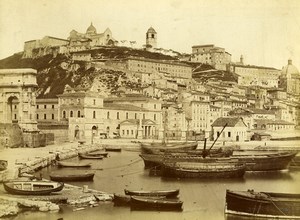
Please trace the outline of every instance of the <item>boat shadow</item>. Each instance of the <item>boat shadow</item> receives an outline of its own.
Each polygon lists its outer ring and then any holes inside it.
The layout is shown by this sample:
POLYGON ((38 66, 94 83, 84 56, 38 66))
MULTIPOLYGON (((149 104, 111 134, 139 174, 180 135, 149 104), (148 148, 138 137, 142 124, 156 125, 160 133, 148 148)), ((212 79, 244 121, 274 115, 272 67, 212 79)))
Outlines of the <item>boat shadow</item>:
POLYGON ((205 183, 242 183, 246 181, 245 178, 180 178, 166 177, 162 176, 161 179, 162 182, 175 182, 192 183, 200 183, 198 182, 205 183))

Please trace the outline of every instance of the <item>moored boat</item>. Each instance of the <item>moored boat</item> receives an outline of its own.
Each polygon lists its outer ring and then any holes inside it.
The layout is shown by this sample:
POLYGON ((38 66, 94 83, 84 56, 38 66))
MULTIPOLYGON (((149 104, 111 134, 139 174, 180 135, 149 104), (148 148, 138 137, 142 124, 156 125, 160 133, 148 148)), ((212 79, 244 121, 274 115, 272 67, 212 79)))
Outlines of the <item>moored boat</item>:
POLYGON ((295 219, 300 219, 300 194, 283 193, 265 192, 256 192, 252 190, 244 191, 238 191, 226 190, 226 198, 225 213, 238 215, 245 216, 260 217, 264 217, 268 219, 274 218, 295 219))
POLYGON ((102 159, 105 157, 98 155, 90 155, 79 153, 78 154, 79 158, 82 159, 102 159))
POLYGON ((155 197, 159 197, 164 196, 168 198, 175 197, 177 197, 179 193, 179 189, 163 190, 158 190, 146 191, 140 190, 136 191, 132 190, 124 189, 124 191, 126 195, 137 196, 155 197))
MULTIPOLYGON (((131 197, 133 196, 127 195, 114 194, 113 201, 115 206, 129 206, 131 202, 131 197)), ((162 199, 166 199, 166 197, 164 196, 157 196, 153 197, 143 197, 145 198, 149 198, 162 199)))
POLYGON ((87 153, 86 155, 91 156, 98 156, 107 157, 108 153, 109 152, 89 152, 91 153, 87 153))
POLYGON ((14 180, 16 181, 12 181, 4 182, 3 184, 4 188, 8 193, 20 195, 45 195, 49 194, 53 192, 57 192, 62 190, 64 186, 64 183, 48 181, 22 181, 14 180))
POLYGON ((51 180, 56 181, 63 181, 61 182, 68 181, 92 181, 95 174, 96 173, 90 172, 86 172, 82 173, 76 173, 66 174, 52 173, 49 175, 51 180))
POLYGON ((187 143, 183 143, 177 144, 179 143, 169 144, 162 144, 158 145, 148 144, 141 144, 141 147, 142 153, 154 154, 158 154, 162 152, 169 152, 181 150, 182 151, 194 150, 197 148, 198 144, 197 142, 188 143, 187 141, 187 143))
POLYGON ((161 175, 165 177, 188 178, 240 178, 244 176, 245 170, 245 164, 239 163, 237 160, 221 162, 217 161, 213 161, 212 159, 206 158, 201 161, 193 162, 164 162, 161 167, 161 175))
POLYGON ((8 165, 8 162, 5 160, 0 160, 0 171, 6 170, 8 165))
POLYGON ((76 168, 81 167, 91 167, 91 164, 89 163, 84 163, 70 162, 62 161, 58 161, 57 163, 58 167, 78 167, 76 168))
POLYGON ((251 155, 253 154, 234 155, 230 158, 233 158, 238 159, 241 163, 245 163, 246 167, 246 171, 271 171, 288 169, 290 163, 297 153, 298 152, 280 152, 276 153, 272 152, 274 153, 264 154, 259 154, 251 155))
POLYGON ((131 198, 131 202, 130 204, 132 208, 141 209, 145 210, 143 209, 149 210, 147 209, 162 210, 178 210, 182 211, 182 206, 183 202, 177 199, 164 199, 154 198, 144 197, 132 196, 131 198))
POLYGON ((107 146, 106 148, 105 146, 105 151, 120 152, 122 151, 122 148, 121 147, 113 146, 107 146))

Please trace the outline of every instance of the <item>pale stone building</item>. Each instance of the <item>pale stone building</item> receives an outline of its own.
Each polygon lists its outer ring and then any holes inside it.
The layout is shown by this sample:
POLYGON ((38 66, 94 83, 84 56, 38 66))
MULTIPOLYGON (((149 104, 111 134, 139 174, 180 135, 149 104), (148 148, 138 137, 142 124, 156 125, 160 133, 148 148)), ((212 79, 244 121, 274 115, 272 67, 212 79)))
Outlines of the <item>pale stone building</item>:
POLYGON ((192 62, 196 62, 208 64, 219 70, 226 70, 226 66, 231 62, 231 54, 225 51, 225 49, 220 47, 216 47, 215 45, 211 44, 209 45, 198 45, 192 46, 192 51, 191 60, 192 62))
POLYGON ((283 66, 281 77, 281 87, 285 88, 288 94, 294 95, 295 96, 299 96, 300 94, 300 74, 296 66, 293 65, 291 59, 288 60, 288 66, 287 64, 284 68, 283 66))
POLYGON ((148 49, 150 50, 154 48, 157 48, 157 32, 153 29, 155 28, 151 27, 147 30, 146 35, 146 47, 147 51, 148 49))
POLYGON ((23 58, 31 58, 36 57, 43 56, 47 54, 53 54, 56 49, 59 52, 57 53, 61 52, 59 49, 60 46, 65 46, 69 44, 69 41, 65 39, 58 38, 49 36, 45 36, 45 37, 41 39, 35 40, 26 41, 24 44, 24 51, 22 59, 23 58))

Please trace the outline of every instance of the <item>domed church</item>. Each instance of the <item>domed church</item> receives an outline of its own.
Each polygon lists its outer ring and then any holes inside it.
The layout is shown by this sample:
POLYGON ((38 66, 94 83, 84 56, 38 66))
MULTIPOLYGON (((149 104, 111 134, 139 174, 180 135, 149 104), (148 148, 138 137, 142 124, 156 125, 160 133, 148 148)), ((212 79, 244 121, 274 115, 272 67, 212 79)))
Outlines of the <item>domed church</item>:
POLYGON ((112 37, 112 33, 110 29, 108 28, 102 33, 97 33, 97 31, 93 24, 91 23, 89 27, 87 28, 86 33, 80 33, 75 30, 71 30, 68 40, 70 40, 70 46, 79 47, 85 46, 87 50, 91 48, 91 47, 100 46, 115 46, 118 42, 112 37))

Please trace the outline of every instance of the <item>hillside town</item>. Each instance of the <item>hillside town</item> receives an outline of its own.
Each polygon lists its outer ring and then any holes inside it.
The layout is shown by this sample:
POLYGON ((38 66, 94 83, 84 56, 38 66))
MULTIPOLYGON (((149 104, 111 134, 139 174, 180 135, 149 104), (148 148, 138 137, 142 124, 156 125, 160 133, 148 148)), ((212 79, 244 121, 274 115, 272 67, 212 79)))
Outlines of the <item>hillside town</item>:
MULTIPOLYGON (((83 71, 100 71, 87 87, 82 83, 78 86, 65 85, 62 92, 51 97, 46 97, 52 87, 44 87, 43 94, 39 94, 43 83, 49 81, 49 74, 37 80, 37 76, 44 73, 31 68, 6 68, 0 70, 1 84, 1 120, 5 123, 18 124, 24 136, 24 146, 37 146, 68 141, 76 141, 97 142, 102 139, 113 138, 167 140, 213 140, 219 135, 222 128, 228 125, 218 140, 231 142, 238 141, 265 140, 286 138, 300 127, 300 72, 289 58, 282 69, 246 64, 242 54, 237 62, 231 61, 231 54, 224 48, 214 45, 191 45, 191 54, 184 54, 168 49, 159 48, 159 35, 152 26, 146 32, 144 48, 136 48, 136 41, 117 41, 109 28, 100 34, 91 22, 85 33, 80 33, 75 30, 71 31, 67 39, 46 36, 42 39, 25 41, 21 60, 34 60, 45 56, 56 57, 64 55, 70 59, 58 64, 60 68, 81 70, 79 64, 84 66, 83 71), (108 56, 98 51, 105 50, 115 54, 124 49, 133 51, 128 57, 108 56), (110 80, 110 85, 104 84, 100 77, 110 80), (152 56, 142 56, 146 52, 152 56)), ((10 132, 19 132, 14 128, 7 127, 0 141, 9 146, 14 147, 21 144, 10 132)))

